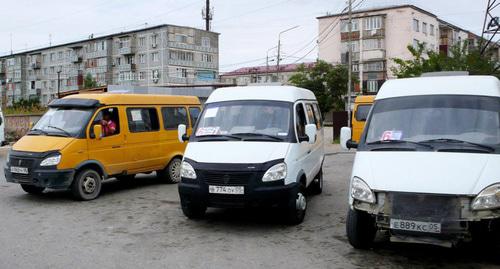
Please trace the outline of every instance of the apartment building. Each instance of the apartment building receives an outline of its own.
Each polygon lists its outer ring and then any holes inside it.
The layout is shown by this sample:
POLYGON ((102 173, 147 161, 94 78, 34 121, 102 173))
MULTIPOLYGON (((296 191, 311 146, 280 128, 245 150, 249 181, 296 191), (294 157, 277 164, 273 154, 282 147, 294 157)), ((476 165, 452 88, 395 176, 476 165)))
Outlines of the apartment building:
POLYGON ((249 84, 261 83, 265 83, 280 82, 286 85, 292 75, 296 74, 298 67, 303 64, 307 67, 312 67, 315 63, 309 63, 286 64, 280 65, 280 71, 278 76, 277 71, 278 70, 276 65, 268 66, 263 66, 243 67, 220 75, 220 79, 221 83, 227 84, 231 84, 241 86, 245 86, 249 84))
POLYGON ((413 55, 407 50, 408 45, 416 46, 419 41, 426 44, 427 49, 449 54, 449 48, 455 44, 468 40, 470 44, 477 44, 479 37, 467 31, 442 20, 432 13, 412 5, 399 5, 380 8, 352 11, 352 29, 349 44, 348 23, 348 17, 344 14, 335 14, 318 17, 319 25, 319 33, 326 33, 330 31, 329 35, 319 40, 319 58, 328 62, 346 64, 348 60, 348 48, 351 43, 352 50, 353 72, 359 79, 360 83, 355 86, 355 92, 376 93, 385 80, 395 78, 390 68, 395 65, 393 58, 411 59, 413 55))
POLYGON ((56 97, 58 90, 62 92, 82 89, 85 75, 90 74, 99 86, 110 85, 145 86, 157 87, 177 85, 190 85, 205 84, 215 80, 218 76, 219 59, 218 42, 219 34, 189 27, 170 25, 165 24, 141 29, 98 37, 90 36, 88 39, 0 57, 0 79, 2 83, 2 89, 3 104, 9 105, 15 100, 33 98, 39 98, 42 104, 46 104, 56 97))

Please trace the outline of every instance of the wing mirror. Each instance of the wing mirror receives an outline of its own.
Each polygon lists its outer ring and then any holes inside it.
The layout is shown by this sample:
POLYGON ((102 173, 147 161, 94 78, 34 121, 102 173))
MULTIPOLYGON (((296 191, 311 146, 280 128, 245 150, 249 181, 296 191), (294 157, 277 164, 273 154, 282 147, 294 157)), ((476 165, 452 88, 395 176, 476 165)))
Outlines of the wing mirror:
POLYGON ((353 141, 352 142, 351 136, 352 138, 352 133, 351 128, 347 127, 343 127, 341 128, 340 137, 340 144, 343 149, 347 150, 353 148, 357 148, 359 144, 353 141))
POLYGON ((187 136, 187 129, 186 125, 182 124, 179 124, 178 127, 178 138, 179 142, 183 143, 184 142, 188 140, 189 140, 189 136, 187 136))
POLYGON ((94 139, 95 137, 98 141, 99 140, 102 138, 102 126, 99 124, 97 124, 93 126, 94 139))
POLYGON ((308 137, 308 143, 313 144, 316 142, 316 138, 317 132, 316 125, 314 124, 307 124, 305 127, 305 132, 308 137))

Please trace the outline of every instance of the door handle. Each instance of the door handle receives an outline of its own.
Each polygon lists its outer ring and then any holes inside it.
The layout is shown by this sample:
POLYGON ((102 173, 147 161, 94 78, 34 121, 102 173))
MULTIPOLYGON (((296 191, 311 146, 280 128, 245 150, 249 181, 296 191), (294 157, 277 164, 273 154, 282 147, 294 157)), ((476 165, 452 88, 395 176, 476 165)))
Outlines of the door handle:
POLYGON ((113 145, 112 148, 120 148, 122 146, 118 145, 113 145))

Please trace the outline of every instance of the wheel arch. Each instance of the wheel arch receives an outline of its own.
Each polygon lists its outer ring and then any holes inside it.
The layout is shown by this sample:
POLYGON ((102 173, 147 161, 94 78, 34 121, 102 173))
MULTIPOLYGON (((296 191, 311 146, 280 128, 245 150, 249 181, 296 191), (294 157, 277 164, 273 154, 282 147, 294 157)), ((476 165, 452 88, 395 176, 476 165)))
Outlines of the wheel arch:
POLYGON ((104 167, 99 161, 95 160, 87 160, 76 166, 75 171, 78 172, 87 168, 91 168, 97 171, 103 178, 107 178, 108 177, 108 173, 106 171, 104 167))

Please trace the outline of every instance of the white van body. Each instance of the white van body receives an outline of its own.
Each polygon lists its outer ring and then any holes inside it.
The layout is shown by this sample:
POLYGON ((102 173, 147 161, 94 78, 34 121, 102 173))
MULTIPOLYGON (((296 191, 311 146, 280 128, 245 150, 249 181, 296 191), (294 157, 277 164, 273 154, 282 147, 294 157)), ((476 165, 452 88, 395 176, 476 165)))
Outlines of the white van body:
POLYGON ((417 242, 451 246, 457 242, 471 240, 478 232, 493 231, 499 228, 500 208, 500 81, 494 76, 449 76, 445 77, 427 77, 391 80, 385 82, 377 96, 358 146, 345 140, 350 131, 343 128, 342 147, 357 147, 351 178, 349 201, 350 209, 347 226, 349 240, 354 247, 364 248, 369 246, 376 230, 388 230, 393 241, 417 242))
MULTIPOLYGON (((190 213, 199 213, 209 207, 243 207, 257 205, 290 205, 289 198, 295 200, 294 192, 301 191, 316 182, 315 187, 321 191, 322 183, 321 169, 324 157, 322 120, 316 99, 312 91, 290 86, 248 86, 242 87, 219 88, 212 93, 206 103, 184 153, 183 167, 181 171, 182 180, 179 186, 179 190, 184 213, 189 217, 202 215, 190 213), (286 164, 286 177, 274 182, 262 182, 264 169, 270 169, 265 165, 277 162, 286 164), (197 175, 196 180, 184 177, 187 165, 192 166, 197 175), (222 178, 220 182, 209 181, 204 175, 216 173, 222 178), (277 126, 257 127, 260 123, 266 121, 277 126), (238 194, 232 193, 232 186, 239 188, 238 194), (296 127, 303 119, 307 120, 302 127, 296 127), (298 114, 301 110, 305 114, 298 120, 298 114), (217 193, 210 193, 217 186, 217 193), (299 137, 304 131, 307 137, 299 137), (233 182, 233 178, 239 182, 233 182), (239 175, 244 174, 247 178, 239 175)), ((183 127, 179 126, 180 140, 184 134, 183 127)), ((305 199, 299 202, 305 208, 305 199)), ((291 222, 303 221, 296 219, 291 222)))
POLYGON ((6 140, 5 139, 5 118, 3 114, 3 112, 0 107, 0 146, 7 144, 6 140))

